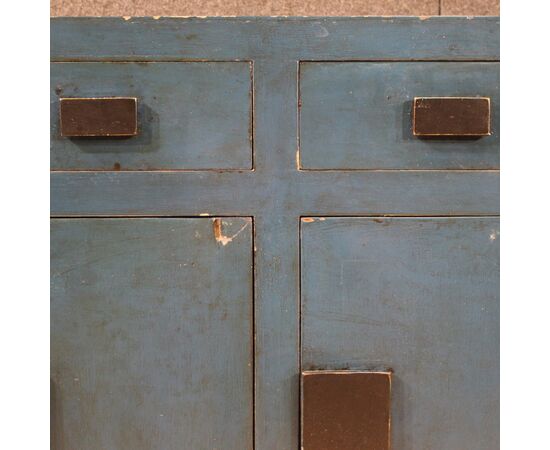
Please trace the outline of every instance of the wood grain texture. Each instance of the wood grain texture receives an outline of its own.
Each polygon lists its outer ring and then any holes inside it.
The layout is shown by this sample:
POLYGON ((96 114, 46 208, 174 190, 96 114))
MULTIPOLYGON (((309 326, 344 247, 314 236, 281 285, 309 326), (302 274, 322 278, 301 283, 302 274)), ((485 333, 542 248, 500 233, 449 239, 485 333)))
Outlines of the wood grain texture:
POLYGON ((497 169, 499 165, 499 63, 409 62, 377 63, 301 63, 300 70, 300 150, 301 168, 308 169, 497 169), (494 127, 492 135, 477 140, 439 139, 421 139, 412 135, 412 99, 423 96, 465 96, 491 97, 494 127))
POLYGON ((254 184, 249 187, 239 186, 227 206, 233 208, 240 200, 241 194, 252 202, 249 207, 256 203, 254 197, 260 194, 262 205, 255 217, 255 322, 256 326, 255 393, 255 449, 282 449, 295 450, 299 444, 299 238, 299 223, 297 211, 290 205, 295 204, 293 185, 287 177, 296 165, 292 159, 288 159, 289 149, 295 148, 296 138, 295 103, 297 87, 297 65, 295 61, 282 59, 255 60, 255 138, 255 170, 253 174, 254 184))
POLYGON ((106 449, 165 450, 215 448, 237 450, 252 449, 253 379, 253 327, 252 225, 250 218, 224 218, 221 225, 223 236, 233 239, 225 244, 215 237, 212 218, 198 219, 54 219, 51 223, 51 373, 55 402, 53 414, 55 448, 89 450, 106 449))
POLYGON ((52 63, 50 80, 51 138, 50 165, 53 170, 113 170, 210 169, 252 169, 252 91, 251 64, 247 62, 190 62, 186 63, 52 63), (111 97, 129 96, 138 98, 138 135, 130 139, 72 139, 60 136, 59 127, 59 98, 64 97, 111 97))
MULTIPOLYGON (((375 214, 404 215, 491 215, 499 214, 499 173, 482 171, 304 171, 279 176, 284 182, 267 179, 257 171, 248 173, 162 172, 142 172, 138 178, 132 172, 59 172, 51 174, 51 214, 55 216, 107 215, 122 216, 128 215, 193 216, 201 214, 216 215, 232 215, 239 214, 271 217, 270 208, 281 208, 285 215, 297 217, 301 215, 371 215, 375 214), (282 196, 276 198, 274 192, 282 196)), ((289 156, 290 165, 295 161, 289 156)))
POLYGON ((297 0, 193 0, 187 1, 173 0, 52 0, 50 10, 52 16, 345 16, 368 15, 438 15, 439 0, 368 0, 364 1, 356 0, 320 0, 304 2, 297 0))
POLYGON ((267 18, 263 19, 245 18, 196 18, 192 19, 162 18, 157 19, 145 18, 78 18, 52 19, 51 48, 51 59, 55 61, 167 61, 211 60, 215 61, 254 60, 284 60, 288 61, 309 60, 323 61, 340 60, 469 60, 493 61, 499 59, 499 18, 449 18, 443 17, 421 18, 399 17, 373 18, 267 18))
POLYGON ((392 370, 392 447, 401 450, 431 449, 452 450, 495 450, 499 448, 499 325, 499 233, 498 218, 311 218, 302 220, 302 370, 392 370))

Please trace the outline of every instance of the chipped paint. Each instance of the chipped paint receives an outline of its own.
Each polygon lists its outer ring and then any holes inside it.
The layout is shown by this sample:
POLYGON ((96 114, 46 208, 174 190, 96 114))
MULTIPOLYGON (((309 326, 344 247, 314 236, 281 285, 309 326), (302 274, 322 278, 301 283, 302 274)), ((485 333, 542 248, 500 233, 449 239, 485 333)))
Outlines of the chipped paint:
POLYGON ((315 219, 313 218, 302 218, 302 222, 306 223, 310 223, 315 221, 315 219))
POLYGON ((217 242, 222 244, 222 246, 225 246, 231 242, 243 231, 250 225, 251 221, 250 219, 246 219, 246 223, 234 234, 231 236, 225 236, 223 233, 223 223, 221 218, 216 218, 213 222, 214 235, 217 242))
POLYGON ((207 217, 211 215, 208 213, 200 213, 199 216, 203 217, 207 217))

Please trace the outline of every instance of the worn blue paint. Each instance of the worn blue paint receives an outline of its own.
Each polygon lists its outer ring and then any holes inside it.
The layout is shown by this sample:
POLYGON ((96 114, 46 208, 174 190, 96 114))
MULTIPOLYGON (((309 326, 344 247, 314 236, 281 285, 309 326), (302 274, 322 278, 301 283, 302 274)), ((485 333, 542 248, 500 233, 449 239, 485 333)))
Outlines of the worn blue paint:
POLYGON ((309 169, 499 169, 499 63, 413 62, 401 62, 389 63, 378 62, 374 63, 303 63, 300 67, 300 148, 301 168, 309 169), (487 97, 491 98, 492 136, 476 139, 420 139, 412 135, 412 100, 421 96, 487 97))
POLYGON ((51 67, 51 114, 54 119, 59 115, 59 97, 105 97, 128 96, 138 98, 138 136, 125 139, 71 139, 60 136, 57 120, 52 120, 51 135, 51 168, 55 170, 115 170, 119 170, 250 169, 252 165, 251 127, 252 123, 252 94, 251 65, 246 62, 224 63, 54 63, 51 67))
POLYGON ((482 450, 499 448, 498 410, 499 354, 499 275, 499 224, 497 218, 313 218, 312 222, 302 220, 301 268, 302 290, 302 366, 304 370, 323 369, 392 370, 392 444, 394 449, 482 450))
POLYGON ((192 18, 186 19, 165 17, 157 19, 135 17, 131 18, 65 18, 53 19, 54 28, 51 38, 51 55, 53 60, 188 60, 261 60, 283 59, 290 60, 344 60, 391 59, 497 60, 499 56, 499 17, 433 17, 429 18, 407 17, 382 17, 238 18, 192 18))
POLYGON ((108 449, 252 449, 253 379, 252 288, 252 224, 250 218, 226 218, 221 225, 222 236, 235 237, 224 246, 214 234, 213 219, 53 219, 51 225, 51 328, 51 368, 54 406, 53 427, 54 448, 87 450, 108 449))
MULTIPOLYGON (((204 214, 215 216, 253 216, 254 220, 254 445, 256 449, 297 449, 299 444, 300 311, 300 216, 426 216, 426 224, 437 224, 436 216, 496 216, 499 211, 499 173, 471 164, 477 170, 436 170, 427 152, 423 160, 427 170, 371 170, 366 165, 339 170, 298 170, 298 85, 300 65, 328 61, 371 63, 378 60, 397 64, 459 61, 478 68, 478 63, 494 64, 499 60, 498 18, 438 18, 422 20, 418 18, 352 18, 132 19, 53 19, 52 24, 52 62, 82 63, 124 61, 190 63, 253 61, 253 170, 203 170, 93 171, 53 172, 51 176, 51 208, 53 217, 78 216, 82 223, 99 216, 158 216, 159 223, 171 216, 194 217, 204 214)), ((392 427, 403 437, 419 417, 410 413, 392 427)), ((475 238, 477 231, 459 226, 461 239, 454 239, 458 246, 475 238)), ((493 299, 496 292, 473 280, 470 290, 493 299)), ((483 95, 487 77, 471 77, 471 87, 483 95)), ((458 385, 467 397, 479 387, 473 382, 458 385)), ((473 334, 479 342, 491 342, 495 335, 473 334)), ((471 418, 461 417, 456 430, 465 430, 471 418)), ((485 442, 495 442, 494 429, 489 427, 485 442)), ((494 265, 495 255, 489 254, 482 260, 494 265)), ((334 118, 334 133, 345 124, 334 118)), ((384 262, 399 267, 396 255, 384 262)), ((496 383, 490 382, 491 396, 499 389, 496 383)), ((385 240, 400 244, 391 232, 385 240)), ((495 218, 478 218, 482 225, 495 218)), ((453 414, 451 405, 440 413, 453 414)), ((244 426, 233 422, 227 427, 236 428, 244 426)), ((499 414, 495 405, 491 421, 499 414)), ((469 256, 462 250, 462 260, 462 264, 469 256)), ((419 261, 429 268, 427 257, 419 261)), ((322 280, 325 273, 311 274, 322 280)))

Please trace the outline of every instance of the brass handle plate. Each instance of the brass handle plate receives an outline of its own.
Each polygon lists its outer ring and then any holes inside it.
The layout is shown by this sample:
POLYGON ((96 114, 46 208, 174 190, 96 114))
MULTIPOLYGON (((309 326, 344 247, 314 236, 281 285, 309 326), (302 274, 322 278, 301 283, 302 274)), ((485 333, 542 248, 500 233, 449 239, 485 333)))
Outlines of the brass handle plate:
POLYGON ((61 136, 68 137, 126 137, 138 135, 137 124, 137 97, 108 97, 106 98, 60 98, 60 128, 61 136))
POLYGON ((490 125, 490 98, 482 97, 415 97, 413 101, 412 121, 413 135, 421 137, 476 137, 487 136, 491 134, 490 125))

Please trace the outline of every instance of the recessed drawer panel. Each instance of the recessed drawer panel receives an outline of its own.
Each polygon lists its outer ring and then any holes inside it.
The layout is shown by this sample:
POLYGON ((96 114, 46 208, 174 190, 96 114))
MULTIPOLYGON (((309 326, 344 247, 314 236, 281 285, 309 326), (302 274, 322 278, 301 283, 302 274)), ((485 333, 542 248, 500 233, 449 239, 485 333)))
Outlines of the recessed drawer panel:
MULTIPOLYGON (((334 170, 419 169, 424 170, 499 169, 499 63, 425 62, 393 62, 319 63, 311 62, 300 65, 300 168, 307 170, 334 170), (443 97, 446 104, 439 109, 444 127, 436 126, 416 135, 413 131, 413 99, 443 97), (484 111, 464 109, 465 102, 484 104, 484 111), (464 136, 441 133, 441 128, 465 131, 464 136), (489 135, 472 135, 471 130, 486 128, 489 122, 489 135), (488 104, 483 102, 471 102, 476 97, 487 99, 488 104)), ((430 118, 434 125, 438 124, 435 110, 430 118)), ((426 100, 418 107, 427 106, 426 100)))
MULTIPOLYGON (((248 170, 252 168, 252 100, 251 64, 247 62, 169 62, 165 63, 53 63, 51 69, 51 170, 166 170, 239 169, 248 170), (97 104, 102 99, 122 98, 135 99, 137 106, 137 130, 133 136, 89 136, 75 137, 81 128, 105 129, 105 115, 112 115, 114 121, 118 120, 117 111, 105 110, 103 117, 90 117, 96 111, 102 111, 91 102, 82 103, 86 110, 60 116, 60 102, 70 98, 94 99, 97 104), (65 120, 64 128, 74 130, 73 136, 62 136, 61 120, 65 120), (84 117, 88 121, 84 124, 74 123, 84 117)), ((112 120, 107 125, 111 128, 121 128, 112 120)), ((102 108, 109 108, 117 102, 103 103, 102 108)))
POLYGON ((302 367, 303 371, 330 371, 347 370, 392 372, 391 417, 392 449, 498 449, 499 355, 499 218, 485 217, 442 218, 356 218, 304 218, 301 225, 302 367))

